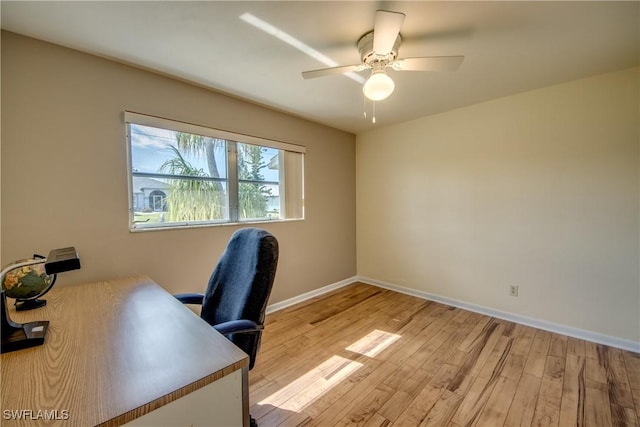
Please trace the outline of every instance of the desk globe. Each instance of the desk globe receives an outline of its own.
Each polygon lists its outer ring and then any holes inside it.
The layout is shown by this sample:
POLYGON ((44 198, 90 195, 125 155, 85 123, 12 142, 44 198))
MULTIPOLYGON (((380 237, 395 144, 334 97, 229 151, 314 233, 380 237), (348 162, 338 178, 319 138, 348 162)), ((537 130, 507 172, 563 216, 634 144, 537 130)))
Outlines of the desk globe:
MULTIPOLYGON (((2 283, 2 287, 7 297, 16 299, 16 310, 20 311, 37 308, 46 305, 46 300, 37 299, 48 292, 54 284, 56 279, 56 274, 50 275, 46 274, 44 266, 45 258, 42 258, 42 262, 27 266, 17 267, 7 272, 2 283)), ((23 263, 31 259, 22 259, 8 264, 5 268, 10 268, 11 265, 23 263)))

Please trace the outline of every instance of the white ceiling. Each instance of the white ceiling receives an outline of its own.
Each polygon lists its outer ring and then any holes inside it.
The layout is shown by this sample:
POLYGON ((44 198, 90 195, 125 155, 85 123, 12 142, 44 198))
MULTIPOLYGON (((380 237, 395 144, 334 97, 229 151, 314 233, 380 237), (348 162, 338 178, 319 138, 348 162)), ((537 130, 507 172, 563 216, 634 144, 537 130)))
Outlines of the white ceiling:
POLYGON ((355 133, 569 80, 640 65, 640 1, 554 2, 361 1, 353 2, 302 1, 222 2, 15 2, 2 0, 1 5, 1 24, 3 29, 164 73, 321 123, 355 133), (457 72, 388 72, 396 84, 396 91, 386 100, 376 103, 377 124, 363 118, 364 102, 360 84, 342 75, 303 81, 300 72, 327 67, 301 51, 239 19, 241 14, 250 13, 343 65, 360 63, 356 40, 372 29, 376 9, 399 11, 407 14, 401 33, 404 39, 399 51, 399 57, 465 55, 465 60, 457 72))

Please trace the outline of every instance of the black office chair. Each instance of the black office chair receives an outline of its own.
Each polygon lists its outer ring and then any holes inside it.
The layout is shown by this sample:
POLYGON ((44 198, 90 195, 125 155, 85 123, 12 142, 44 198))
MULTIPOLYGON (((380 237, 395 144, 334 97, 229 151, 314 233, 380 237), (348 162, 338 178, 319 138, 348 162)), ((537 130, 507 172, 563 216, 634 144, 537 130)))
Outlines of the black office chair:
POLYGON ((251 357, 249 369, 253 368, 259 348, 264 324, 266 306, 272 287, 276 271, 279 253, 278 240, 267 231, 255 228, 245 228, 236 231, 230 239, 227 246, 210 278, 205 294, 188 293, 175 295, 177 299, 186 304, 202 304, 201 317, 251 357))

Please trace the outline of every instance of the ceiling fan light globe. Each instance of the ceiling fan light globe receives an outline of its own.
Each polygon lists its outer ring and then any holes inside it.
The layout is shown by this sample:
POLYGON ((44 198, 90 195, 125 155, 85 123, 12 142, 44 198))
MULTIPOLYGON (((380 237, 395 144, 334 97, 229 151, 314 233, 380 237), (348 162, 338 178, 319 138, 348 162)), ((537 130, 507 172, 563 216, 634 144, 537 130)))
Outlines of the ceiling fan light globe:
POLYGON ((393 92, 395 85, 393 81, 384 71, 380 70, 381 71, 374 71, 364 85, 363 90, 364 95, 369 99, 373 101, 378 101, 386 99, 393 92))

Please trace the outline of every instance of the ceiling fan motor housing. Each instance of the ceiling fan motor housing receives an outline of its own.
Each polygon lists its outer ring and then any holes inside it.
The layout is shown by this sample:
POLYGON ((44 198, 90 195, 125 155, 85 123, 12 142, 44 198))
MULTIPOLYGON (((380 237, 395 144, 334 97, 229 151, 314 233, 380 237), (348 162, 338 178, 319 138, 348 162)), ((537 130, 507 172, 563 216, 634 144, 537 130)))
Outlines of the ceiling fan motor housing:
POLYGON ((361 58, 362 62, 368 66, 373 68, 375 63, 381 63, 385 66, 391 64, 398 56, 398 52, 402 39, 401 35, 399 33, 390 52, 386 55, 381 55, 373 51, 374 31, 365 34, 358 40, 357 45, 361 58))

